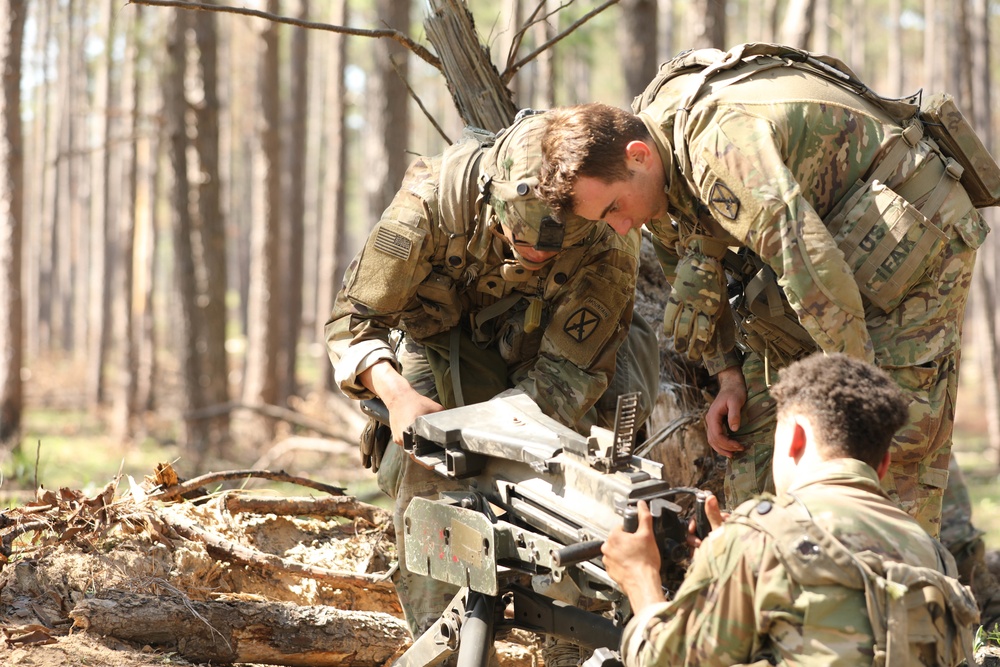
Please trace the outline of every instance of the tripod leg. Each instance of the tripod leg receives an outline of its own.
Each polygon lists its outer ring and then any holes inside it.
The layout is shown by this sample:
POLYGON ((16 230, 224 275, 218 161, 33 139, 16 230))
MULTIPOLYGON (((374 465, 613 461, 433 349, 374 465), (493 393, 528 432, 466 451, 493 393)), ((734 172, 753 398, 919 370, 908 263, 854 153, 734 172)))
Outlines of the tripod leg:
POLYGON ((467 607, 465 617, 461 627, 458 662, 456 667, 480 667, 488 664, 490 652, 493 648, 494 640, 494 628, 495 612, 497 597, 470 592, 467 601, 467 607))
POLYGON ((463 624, 467 611, 474 601, 470 596, 483 597, 463 587, 449 603, 444 613, 431 627, 414 640, 413 645, 393 663, 393 667, 430 667, 441 664, 459 649, 460 634, 464 633, 463 624))

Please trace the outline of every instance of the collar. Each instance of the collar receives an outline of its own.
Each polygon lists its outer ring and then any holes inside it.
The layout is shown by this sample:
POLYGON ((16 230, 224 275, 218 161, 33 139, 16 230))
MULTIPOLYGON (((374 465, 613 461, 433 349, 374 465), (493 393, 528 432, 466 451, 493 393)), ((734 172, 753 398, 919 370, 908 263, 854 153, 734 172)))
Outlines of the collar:
POLYGON ((881 486, 875 469, 869 465, 859 460, 851 458, 839 458, 824 461, 799 474, 787 492, 791 493, 809 486, 817 484, 843 484, 862 488, 871 491, 888 498, 881 486))

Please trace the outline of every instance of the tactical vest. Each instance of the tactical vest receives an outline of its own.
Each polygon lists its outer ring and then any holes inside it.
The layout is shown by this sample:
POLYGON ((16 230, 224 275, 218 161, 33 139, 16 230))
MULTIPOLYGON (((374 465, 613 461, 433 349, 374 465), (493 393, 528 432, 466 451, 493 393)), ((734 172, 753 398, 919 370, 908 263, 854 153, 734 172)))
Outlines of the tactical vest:
MULTIPOLYGON (((649 107, 668 83, 675 82, 673 117, 662 124, 672 133, 672 159, 684 177, 691 180, 691 163, 684 134, 690 110, 711 80, 714 91, 769 69, 793 67, 828 80, 872 103, 902 128, 863 182, 858 182, 824 220, 854 274, 857 285, 870 304, 886 313, 896 307, 921 277, 949 236, 930 222, 958 180, 976 207, 992 206, 1000 202, 1000 169, 948 96, 936 96, 921 110, 920 93, 901 99, 884 98, 871 91, 841 60, 789 47, 764 43, 738 45, 728 52, 712 49, 689 51, 664 64, 644 92, 632 101, 635 114, 649 107), (936 182, 907 184, 899 194, 885 186, 885 181, 924 137, 925 128, 942 160, 936 182), (718 73, 733 72, 724 80, 713 80, 718 73), (919 206, 912 205, 904 195, 913 195, 919 206)), ((742 346, 781 367, 816 350, 816 346, 783 295, 771 267, 746 250, 736 257, 732 252, 723 260, 728 272, 743 288, 732 302, 742 346)), ((703 217, 689 233, 702 233, 703 217)))
POLYGON ((972 665, 972 627, 979 619, 978 607, 969 590, 958 582, 953 562, 944 547, 935 540, 941 570, 952 569, 945 575, 939 570, 896 562, 869 551, 854 554, 829 531, 815 523, 804 505, 790 494, 780 498, 766 497, 754 506, 748 503, 727 519, 770 536, 772 552, 786 569, 792 581, 807 589, 829 586, 839 586, 863 592, 874 638, 873 667, 908 667, 919 664, 952 667, 964 658, 972 665))
MULTIPOLYGON (((484 280, 479 268, 470 265, 470 257, 486 257, 495 237, 484 227, 493 213, 489 203, 489 181, 480 168, 483 152, 493 144, 497 136, 484 130, 466 127, 462 138, 442 154, 438 192, 437 225, 447 240, 443 253, 432 258, 433 270, 416 289, 426 317, 408 319, 407 330, 418 342, 447 331, 451 332, 443 350, 447 358, 458 360, 462 330, 482 349, 496 349, 506 362, 536 355, 551 314, 551 301, 566 279, 579 271, 596 233, 596 227, 584 243, 559 252, 542 278, 518 266, 504 266, 493 288, 484 293, 478 283, 484 280), (505 290, 505 284, 533 281, 535 296, 517 290, 505 290)), ((457 403, 464 404, 459 371, 453 373, 457 403)), ((586 360, 573 360, 585 367, 586 360)))

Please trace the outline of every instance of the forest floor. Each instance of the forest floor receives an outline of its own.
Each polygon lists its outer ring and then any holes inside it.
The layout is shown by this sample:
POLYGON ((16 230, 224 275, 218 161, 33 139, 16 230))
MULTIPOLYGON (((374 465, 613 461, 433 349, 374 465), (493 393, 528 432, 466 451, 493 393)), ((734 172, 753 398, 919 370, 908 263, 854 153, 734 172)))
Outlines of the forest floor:
MULTIPOLYGON (((251 449, 235 447, 227 458, 201 462, 199 471, 183 457, 174 436, 179 413, 163 406, 146 425, 149 436, 137 443, 121 444, 107 434, 102 416, 85 413, 73 373, 63 368, 36 372, 30 388, 29 410, 23 449, 0 462, 2 504, 12 508, 0 515, 0 633, 0 664, 39 667, 75 666, 142 667, 210 664, 191 656, 211 654, 217 648, 198 649, 196 642, 214 622, 203 616, 186 629, 189 639, 165 639, 153 630, 171 620, 139 616, 128 632, 102 616, 98 603, 126 608, 122 595, 134 606, 148 597, 181 599, 185 605, 240 605, 282 611, 336 609, 355 615, 338 620, 352 632, 358 655, 337 657, 336 651, 281 661, 259 648, 269 640, 253 633, 211 630, 207 642, 233 647, 240 641, 248 648, 233 655, 255 655, 267 658, 235 664, 387 665, 409 644, 390 583, 381 580, 395 557, 387 499, 378 492, 371 473, 361 468, 353 445, 364 422, 354 405, 335 397, 311 397, 295 407, 303 413, 341 426, 343 443, 306 437, 287 426, 280 427, 274 441, 251 449), (233 469, 270 469, 337 486, 357 502, 354 513, 327 509, 308 514, 252 511, 238 506, 248 497, 278 500, 321 497, 325 494, 292 483, 253 479, 236 484, 212 483, 202 488, 199 502, 158 499, 151 494, 163 481, 159 463, 187 477, 233 469), (364 581, 353 587, 330 577, 329 572, 360 576, 364 581), (373 614, 375 634, 369 639, 356 623, 373 614), (14 540, 16 526, 30 528, 14 540)), ((959 449, 980 516, 990 521, 993 483, 984 455, 973 442, 959 449)), ((516 635, 498 647, 502 666, 526 667, 542 664, 537 639, 516 635)), ((969 410, 956 432, 977 433, 980 413, 969 410)), ((991 526, 986 539, 993 550, 1000 546, 991 526)), ((1000 551, 991 551, 991 565, 1000 563, 1000 551)), ((239 438, 242 421, 236 419, 233 432, 239 438)))

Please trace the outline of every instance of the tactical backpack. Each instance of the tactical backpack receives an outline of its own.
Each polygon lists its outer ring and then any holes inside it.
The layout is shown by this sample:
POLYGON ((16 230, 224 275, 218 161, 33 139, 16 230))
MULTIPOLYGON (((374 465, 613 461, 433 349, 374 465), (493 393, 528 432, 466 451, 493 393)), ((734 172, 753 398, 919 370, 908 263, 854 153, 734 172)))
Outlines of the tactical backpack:
POLYGON ((806 588, 837 586, 863 591, 874 640, 873 667, 910 667, 915 664, 951 667, 966 659, 972 666, 972 626, 979 621, 978 607, 970 591, 958 582, 953 559, 936 539, 940 570, 892 561, 870 551, 854 554, 829 531, 815 523, 805 506, 793 496, 785 495, 778 499, 767 497, 754 506, 735 512, 727 521, 748 526, 769 536, 773 553, 787 570, 792 581, 806 588))
POLYGON ((918 118, 946 157, 956 160, 962 167, 961 181, 976 208, 995 206, 1000 202, 1000 167, 957 107, 951 95, 937 94, 930 97, 926 104, 921 105, 922 91, 906 97, 895 99, 880 96, 863 83, 851 69, 839 59, 787 46, 768 43, 746 43, 734 47, 727 52, 712 48, 687 51, 661 65, 657 75, 642 93, 632 101, 633 112, 638 113, 650 105, 666 83, 683 74, 700 73, 685 91, 674 121, 674 151, 683 172, 689 164, 682 140, 687 114, 706 83, 715 75, 753 61, 770 60, 769 64, 728 80, 723 85, 730 85, 765 69, 790 66, 811 72, 853 92, 882 109, 894 120, 905 127, 918 118))
MULTIPOLYGON (((671 105, 673 117, 662 118, 661 127, 672 136, 672 153, 678 170, 691 180, 691 165, 685 138, 686 123, 692 107, 711 81, 713 92, 766 70, 789 67, 805 70, 852 92, 876 106, 901 127, 864 181, 859 181, 824 220, 855 277, 860 292, 876 307, 886 313, 895 308, 923 275, 948 236, 929 221, 947 198, 955 181, 960 181, 975 208, 1000 204, 1000 169, 948 95, 934 95, 921 110, 921 93, 896 100, 876 95, 841 60, 781 45, 749 42, 725 52, 715 49, 688 51, 665 63, 643 93, 635 98, 631 107, 636 114, 652 105, 665 85, 681 77, 671 105), (915 206, 885 185, 885 181, 924 137, 926 133, 943 158, 938 183, 925 184, 919 206, 915 206), (717 81, 716 76, 727 71, 730 75, 717 81)), ((782 366, 815 350, 815 345, 782 294, 773 269, 750 252, 741 252, 739 256, 729 252, 724 261, 727 271, 744 289, 732 302, 743 346, 782 366)))

